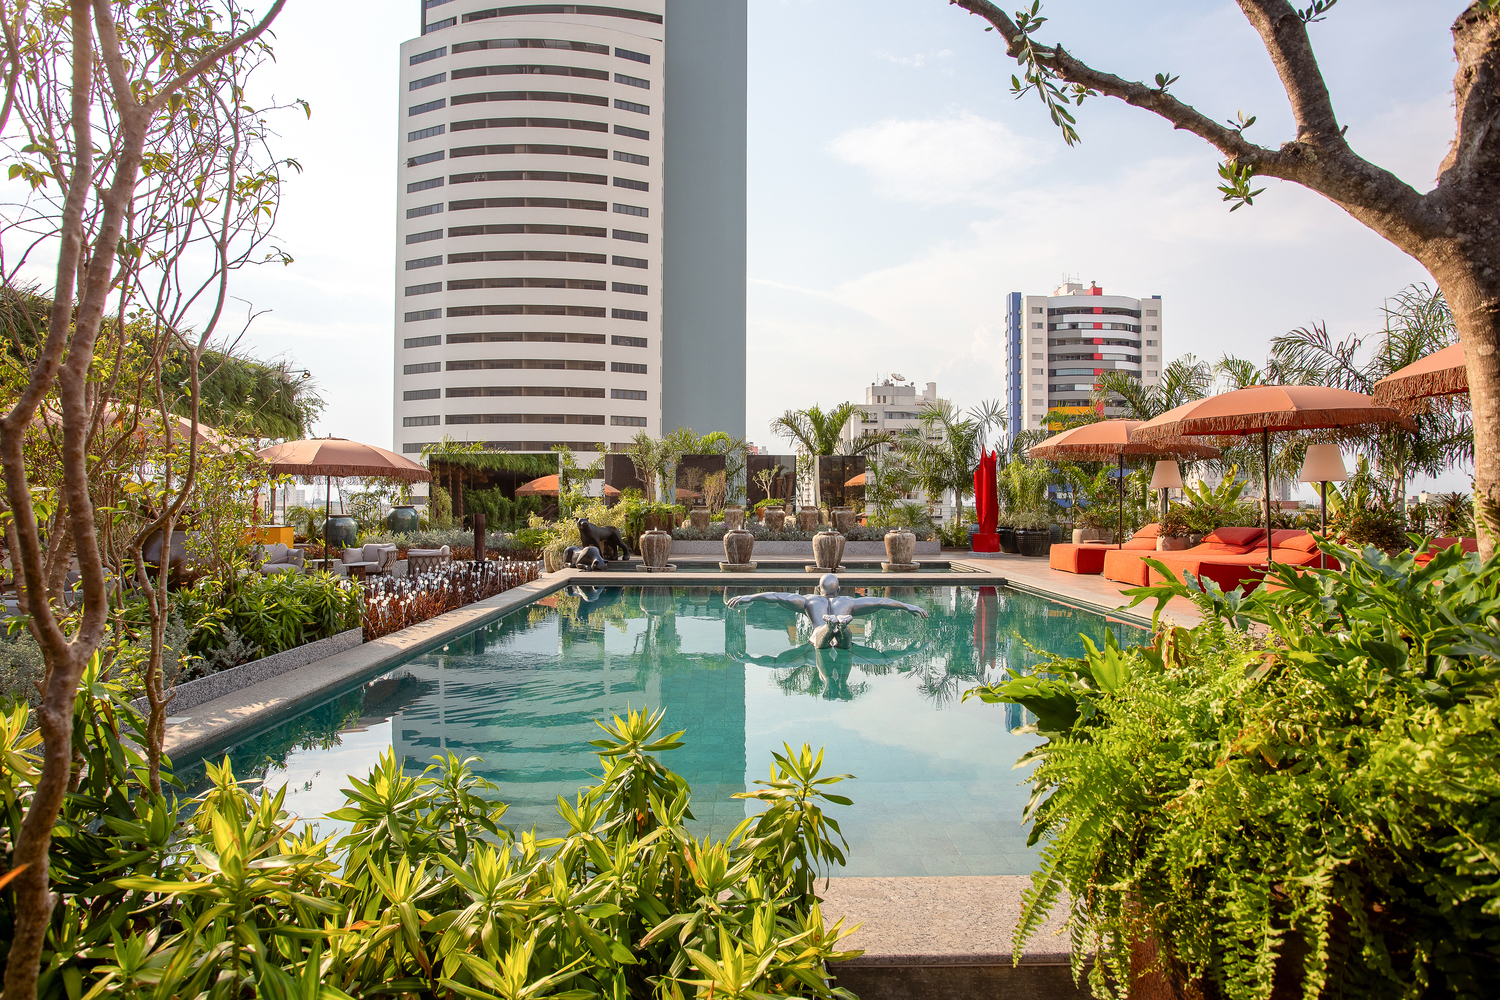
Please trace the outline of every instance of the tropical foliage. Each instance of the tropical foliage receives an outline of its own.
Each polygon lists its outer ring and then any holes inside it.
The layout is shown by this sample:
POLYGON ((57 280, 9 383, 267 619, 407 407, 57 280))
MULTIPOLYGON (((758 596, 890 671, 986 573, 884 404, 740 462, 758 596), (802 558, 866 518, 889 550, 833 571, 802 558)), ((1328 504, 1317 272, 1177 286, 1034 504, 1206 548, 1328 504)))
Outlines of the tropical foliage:
POLYGON ((1005 430, 1006 422, 1001 401, 984 401, 964 413, 947 400, 925 403, 920 411, 919 426, 897 436, 896 444, 899 460, 907 464, 912 476, 932 505, 951 492, 955 503, 955 513, 951 523, 958 526, 964 523, 963 498, 974 493, 974 475, 983 451, 989 447, 991 433, 1005 430))
POLYGON ((1133 373, 1117 370, 1105 371, 1096 377, 1093 398, 1098 420, 1106 416, 1137 420, 1150 420, 1176 407, 1207 396, 1214 382, 1212 365, 1189 354, 1173 360, 1162 369, 1160 381, 1148 386, 1133 373))
MULTIPOLYGON (((659 756, 683 745, 682 733, 660 734, 662 714, 641 710, 601 723, 599 781, 557 804, 563 835, 548 840, 504 826, 506 807, 465 762, 446 754, 419 776, 407 773, 400 758, 387 753, 367 777, 350 777, 343 806, 329 814, 349 832, 326 838, 285 811, 286 789, 252 788, 224 765, 209 765, 207 790, 189 804, 143 786, 134 745, 144 721, 96 670, 87 676, 78 701, 79 784, 68 792, 50 858, 59 897, 46 939, 38 995, 45 1000, 85 996, 214 998, 252 995, 279 1000, 395 995, 510 1000, 553 998, 851 996, 828 985, 826 962, 858 954, 841 951, 842 924, 824 924, 813 878, 844 862, 841 835, 821 806, 850 801, 830 789, 849 775, 822 775, 822 754, 805 747, 775 755, 770 777, 742 796, 767 806, 719 842, 690 833, 691 789, 659 756)), ((0 804, 12 839, 36 777, 38 740, 23 706, 0 717, 0 804)), ((9 937, 13 912, 8 894, 0 898, 0 936, 9 937)))
POLYGON ((1122 649, 1111 636, 1079 658, 1059 658, 971 693, 987 701, 1022 704, 1036 715, 1032 729, 1046 739, 1020 763, 1037 765, 1027 815, 1043 854, 1015 938, 1017 953, 1066 892, 1076 975, 1097 951, 1089 982, 1097 996, 1122 996, 1138 972, 1160 974, 1181 994, 1262 1000, 1273 995, 1381 997, 1489 996, 1500 977, 1500 778, 1491 763, 1500 752, 1500 640, 1500 563, 1449 549, 1423 567, 1412 556, 1327 546, 1344 571, 1273 571, 1279 589, 1227 594, 1194 579, 1131 591, 1136 601, 1158 602, 1153 643, 1122 649), (1192 630, 1160 624, 1161 607, 1173 596, 1196 601, 1206 621, 1192 630), (1132 950, 1156 958, 1148 970, 1132 964, 1132 950))
POLYGON ((843 454, 858 455, 873 451, 891 441, 889 435, 860 434, 854 437, 851 442, 845 442, 842 436, 845 426, 864 411, 854 402, 844 402, 826 411, 816 404, 801 410, 788 410, 769 424, 771 432, 792 441, 805 455, 816 456, 843 454))

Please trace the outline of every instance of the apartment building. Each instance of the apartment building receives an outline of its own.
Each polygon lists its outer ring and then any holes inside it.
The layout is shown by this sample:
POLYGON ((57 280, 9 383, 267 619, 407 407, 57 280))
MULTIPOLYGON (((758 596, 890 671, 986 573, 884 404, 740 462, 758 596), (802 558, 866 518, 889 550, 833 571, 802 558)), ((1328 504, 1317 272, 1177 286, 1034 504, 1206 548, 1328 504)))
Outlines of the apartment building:
POLYGON ((1009 433, 1046 429, 1048 410, 1077 411, 1090 408, 1095 379, 1105 371, 1119 370, 1149 386, 1160 383, 1163 356, 1163 303, 1160 296, 1137 298, 1107 294, 1098 285, 1066 282, 1047 297, 1013 292, 1007 297, 1005 356, 1005 396, 1009 433))
POLYGON ((569 4, 494 5, 491 0, 420 0, 422 34, 401 46, 395 333, 394 437, 397 451, 412 455, 447 436, 496 450, 544 452, 561 443, 582 454, 625 443, 641 429, 655 436, 682 426, 744 435, 745 189, 744 185, 746 0, 624 0, 629 6, 569 4))

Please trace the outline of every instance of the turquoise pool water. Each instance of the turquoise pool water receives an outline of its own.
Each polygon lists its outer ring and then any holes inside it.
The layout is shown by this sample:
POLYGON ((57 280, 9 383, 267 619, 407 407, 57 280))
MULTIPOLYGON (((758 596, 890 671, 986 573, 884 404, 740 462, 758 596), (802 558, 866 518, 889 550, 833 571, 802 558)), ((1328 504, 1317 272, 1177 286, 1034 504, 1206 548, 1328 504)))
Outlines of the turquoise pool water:
POLYGON ((1100 641, 1107 627, 1129 642, 1140 630, 1004 588, 856 588, 861 593, 895 598, 928 609, 927 620, 892 610, 857 620, 852 650, 814 650, 807 645, 808 627, 792 612, 763 603, 730 610, 724 598, 761 588, 604 588, 554 595, 408 662, 281 726, 228 749, 238 775, 288 785, 288 807, 309 819, 341 805, 345 774, 364 774, 382 751, 394 747, 414 773, 443 751, 480 759, 475 769, 498 785, 513 827, 559 832, 555 797, 574 794, 598 768, 587 742, 600 735, 592 720, 632 707, 666 708, 666 731, 685 729, 685 747, 665 754, 664 761, 692 783, 698 835, 723 836, 759 804, 730 798, 764 776, 783 742, 826 747, 825 773, 853 773, 857 778, 838 787, 855 805, 830 809, 851 844, 845 875, 1025 874, 1035 865, 1020 818, 1029 793, 1013 763, 1037 738, 1010 732, 1024 721, 1020 707, 960 703, 964 690, 1036 659, 1025 644, 1068 654, 1081 651, 1080 632, 1100 641))

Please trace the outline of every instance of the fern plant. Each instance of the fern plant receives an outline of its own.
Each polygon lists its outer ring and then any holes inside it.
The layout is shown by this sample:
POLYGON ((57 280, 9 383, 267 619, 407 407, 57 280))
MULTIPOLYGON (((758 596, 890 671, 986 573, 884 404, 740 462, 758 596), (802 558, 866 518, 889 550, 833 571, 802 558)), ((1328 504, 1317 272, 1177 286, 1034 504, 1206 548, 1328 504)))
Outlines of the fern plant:
POLYGON ((1088 982, 1096 996, 1124 996, 1141 973, 1164 977, 1180 995, 1216 995, 1231 1000, 1264 1000, 1294 982, 1304 997, 1491 996, 1500 976, 1500 711, 1500 562, 1449 549, 1419 567, 1413 557, 1324 544, 1344 571, 1275 570, 1277 588, 1232 595, 1192 578, 1131 592, 1137 602, 1184 597, 1198 602, 1206 622, 1192 629, 1157 626, 1151 645, 1122 649, 1112 636, 1077 659, 1053 658, 1033 671, 969 692, 985 701, 1019 703, 1035 714, 1032 730, 1048 738, 1019 762, 1037 765, 1027 817, 1043 853, 1015 936, 1017 954, 1066 892, 1076 975, 1097 954, 1088 982))

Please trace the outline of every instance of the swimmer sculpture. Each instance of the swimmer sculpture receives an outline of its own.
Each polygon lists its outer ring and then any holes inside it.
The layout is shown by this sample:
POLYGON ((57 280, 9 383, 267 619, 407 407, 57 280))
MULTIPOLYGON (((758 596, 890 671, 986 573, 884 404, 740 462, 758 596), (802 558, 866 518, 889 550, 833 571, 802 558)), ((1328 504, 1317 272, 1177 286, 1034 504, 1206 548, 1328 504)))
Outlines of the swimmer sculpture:
POLYGON ((772 603, 806 615, 813 626, 811 645, 820 648, 848 648, 853 641, 846 629, 854 617, 866 615, 882 609, 899 609, 923 618, 929 615, 924 608, 887 598, 866 597, 862 598, 841 596, 838 577, 831 573, 823 576, 818 584, 819 593, 808 595, 779 592, 771 592, 733 597, 725 603, 732 608, 753 602, 772 603))

